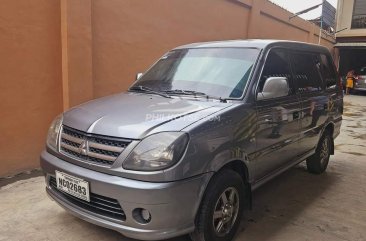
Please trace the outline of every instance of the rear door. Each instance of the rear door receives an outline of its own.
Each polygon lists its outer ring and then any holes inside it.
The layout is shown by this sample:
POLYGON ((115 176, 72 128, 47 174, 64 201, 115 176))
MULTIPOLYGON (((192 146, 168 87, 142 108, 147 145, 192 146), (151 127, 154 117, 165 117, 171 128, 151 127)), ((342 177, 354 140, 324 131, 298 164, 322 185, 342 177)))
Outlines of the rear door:
POLYGON ((300 94, 301 100, 301 116, 300 114, 301 122, 300 144, 303 154, 309 152, 315 148, 318 142, 320 133, 327 119, 328 95, 325 90, 321 72, 321 61, 319 53, 297 52, 292 52, 291 57, 292 69, 294 74, 294 78, 296 86, 296 91, 300 94))
POLYGON ((290 90, 288 94, 280 97, 273 98, 267 97, 256 101, 256 106, 258 119, 256 136, 257 150, 255 170, 255 179, 259 180, 275 172, 290 162, 295 160, 300 151, 298 141, 299 137, 301 104, 299 98, 295 92, 290 68, 288 51, 284 49, 277 48, 270 50, 268 55, 258 84, 257 93, 262 92, 264 83, 269 77, 284 77, 288 79, 290 90))
POLYGON ((325 87, 325 91, 327 95, 328 101, 326 111, 327 119, 327 123, 331 121, 334 125, 333 138, 337 136, 340 132, 340 128, 342 120, 343 108, 343 93, 341 84, 339 83, 338 74, 332 58, 329 54, 324 54, 320 54, 321 64, 321 68, 322 76, 325 87))

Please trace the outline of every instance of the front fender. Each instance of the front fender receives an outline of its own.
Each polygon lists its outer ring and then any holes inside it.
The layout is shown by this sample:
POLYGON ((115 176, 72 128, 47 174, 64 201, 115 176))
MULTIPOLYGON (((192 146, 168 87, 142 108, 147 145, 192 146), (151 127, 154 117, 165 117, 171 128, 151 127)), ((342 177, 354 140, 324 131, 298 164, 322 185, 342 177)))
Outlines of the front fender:
POLYGON ((251 173, 253 173, 254 166, 253 164, 249 159, 248 155, 238 147, 237 148, 233 147, 234 148, 227 149, 220 152, 216 155, 214 157, 211 162, 208 163, 205 169, 206 172, 217 172, 225 166, 231 163, 240 161, 243 165, 244 166, 246 171, 245 175, 249 183, 251 179, 251 173))

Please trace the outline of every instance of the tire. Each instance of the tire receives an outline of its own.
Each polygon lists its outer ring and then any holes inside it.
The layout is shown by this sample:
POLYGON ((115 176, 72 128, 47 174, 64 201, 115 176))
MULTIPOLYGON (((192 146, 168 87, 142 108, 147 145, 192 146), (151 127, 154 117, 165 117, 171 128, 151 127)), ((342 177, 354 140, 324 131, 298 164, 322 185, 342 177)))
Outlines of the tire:
POLYGON ((320 174, 324 172, 327 168, 329 161, 331 149, 332 142, 332 138, 330 133, 329 131, 325 131, 320 140, 316 149, 316 150, 315 154, 310 157, 306 160, 307 168, 308 172, 315 174, 320 174))
POLYGON ((225 169, 215 175, 209 184, 207 188, 199 210, 198 211, 196 219, 196 228, 194 232, 190 234, 191 240, 194 241, 231 241, 236 233, 240 223, 244 207, 245 189, 245 185, 240 175, 236 172, 229 169, 225 169), (225 198, 227 202, 225 203, 225 198))

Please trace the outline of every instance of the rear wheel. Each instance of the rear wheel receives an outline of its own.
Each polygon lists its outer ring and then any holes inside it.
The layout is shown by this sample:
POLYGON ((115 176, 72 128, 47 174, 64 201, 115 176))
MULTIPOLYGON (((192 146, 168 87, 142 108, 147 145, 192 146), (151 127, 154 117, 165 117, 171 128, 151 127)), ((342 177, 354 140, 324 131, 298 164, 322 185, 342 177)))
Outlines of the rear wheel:
POLYGON ((321 138, 317 147, 316 150, 315 154, 310 157, 306 160, 307 168, 310 173, 319 174, 324 173, 328 165, 330 156, 332 141, 332 139, 329 131, 326 131, 321 138))
POLYGON ((195 231, 190 236, 193 241, 231 241, 233 238, 239 226, 241 219, 243 210, 245 186, 241 177, 238 173, 231 170, 223 170, 216 175, 207 188, 206 192, 199 211, 198 211, 195 231))

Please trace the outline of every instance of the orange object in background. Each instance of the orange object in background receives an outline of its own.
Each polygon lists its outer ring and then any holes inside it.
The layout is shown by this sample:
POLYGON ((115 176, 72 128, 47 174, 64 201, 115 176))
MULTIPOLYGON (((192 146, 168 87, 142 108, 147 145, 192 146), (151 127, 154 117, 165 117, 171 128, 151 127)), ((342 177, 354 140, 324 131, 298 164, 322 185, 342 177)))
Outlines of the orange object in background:
POLYGON ((355 72, 356 71, 352 70, 347 73, 347 77, 346 88, 353 88, 354 86, 354 82, 356 78, 355 73, 355 72))

